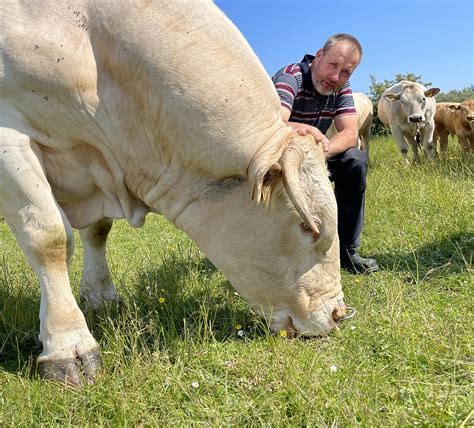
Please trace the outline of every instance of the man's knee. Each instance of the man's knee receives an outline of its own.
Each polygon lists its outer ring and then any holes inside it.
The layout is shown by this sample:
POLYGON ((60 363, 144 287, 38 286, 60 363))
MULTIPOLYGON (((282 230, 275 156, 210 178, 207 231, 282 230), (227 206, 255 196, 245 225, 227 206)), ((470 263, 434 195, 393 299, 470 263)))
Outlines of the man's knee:
POLYGON ((366 185, 366 178, 368 167, 368 161, 366 153, 358 149, 353 148, 348 150, 344 153, 344 164, 345 174, 348 181, 353 183, 360 190, 365 189, 366 185))

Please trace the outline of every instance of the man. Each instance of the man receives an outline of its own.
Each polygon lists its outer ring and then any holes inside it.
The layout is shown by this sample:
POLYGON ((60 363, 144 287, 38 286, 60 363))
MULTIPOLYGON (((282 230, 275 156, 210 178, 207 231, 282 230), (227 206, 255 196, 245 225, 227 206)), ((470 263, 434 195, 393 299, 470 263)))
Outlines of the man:
POLYGON ((367 166, 367 157, 365 153, 355 148, 358 134, 357 114, 354 105, 349 78, 360 62, 362 55, 361 45, 355 37, 347 34, 335 34, 329 38, 322 48, 317 51, 315 56, 305 55, 301 63, 291 64, 279 70, 272 78, 281 101, 281 112, 283 119, 301 135, 312 134, 317 142, 322 144, 326 152, 331 179, 335 185, 335 193, 338 206, 338 227, 340 246, 341 266, 352 273, 363 273, 374 272, 378 270, 377 262, 373 259, 361 257, 356 250, 360 245, 360 237, 364 222, 364 212, 367 166), (338 131, 329 141, 324 135, 333 121, 338 131))

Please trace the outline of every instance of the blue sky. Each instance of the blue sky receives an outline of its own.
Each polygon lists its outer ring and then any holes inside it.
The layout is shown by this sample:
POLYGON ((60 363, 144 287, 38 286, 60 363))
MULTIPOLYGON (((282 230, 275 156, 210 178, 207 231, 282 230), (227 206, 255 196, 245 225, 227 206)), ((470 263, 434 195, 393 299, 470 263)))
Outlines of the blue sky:
POLYGON ((394 79, 395 74, 411 72, 420 75, 423 82, 430 82, 444 92, 454 89, 461 89, 474 84, 474 0, 257 0, 214 0, 217 5, 233 22, 246 38, 270 75, 283 66, 300 60, 305 53, 315 53, 331 34, 341 32, 350 33, 358 38, 364 50, 363 60, 351 78, 351 86, 355 92, 369 92, 370 75, 375 75, 377 82, 394 79))

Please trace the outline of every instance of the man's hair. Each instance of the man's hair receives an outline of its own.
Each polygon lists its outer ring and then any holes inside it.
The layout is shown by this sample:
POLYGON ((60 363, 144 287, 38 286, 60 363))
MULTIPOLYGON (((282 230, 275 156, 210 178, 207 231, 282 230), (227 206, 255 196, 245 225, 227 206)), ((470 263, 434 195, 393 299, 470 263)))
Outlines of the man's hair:
POLYGON ((359 63, 362 58, 363 52, 360 42, 353 36, 349 34, 343 33, 337 33, 328 38, 322 49, 324 54, 336 44, 343 41, 347 42, 353 46, 353 48, 357 49, 359 53, 359 63))

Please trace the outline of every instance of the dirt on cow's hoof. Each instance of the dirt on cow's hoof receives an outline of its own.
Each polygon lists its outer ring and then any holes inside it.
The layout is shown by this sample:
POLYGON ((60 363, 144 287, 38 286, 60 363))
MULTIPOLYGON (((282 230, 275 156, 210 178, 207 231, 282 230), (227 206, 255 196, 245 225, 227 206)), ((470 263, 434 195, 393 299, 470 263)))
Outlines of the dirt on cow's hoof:
POLYGON ((41 376, 45 379, 71 387, 78 388, 86 384, 91 384, 95 382, 96 377, 102 366, 101 361, 100 352, 97 350, 76 358, 64 359, 60 360, 44 361, 38 363, 38 369, 41 376))

